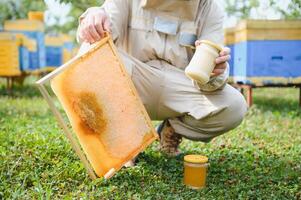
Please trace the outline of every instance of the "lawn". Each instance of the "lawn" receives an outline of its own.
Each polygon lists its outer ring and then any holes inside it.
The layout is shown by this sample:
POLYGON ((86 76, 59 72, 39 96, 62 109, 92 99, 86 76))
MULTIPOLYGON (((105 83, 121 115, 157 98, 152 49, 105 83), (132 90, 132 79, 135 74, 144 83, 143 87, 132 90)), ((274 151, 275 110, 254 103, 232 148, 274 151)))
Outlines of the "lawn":
POLYGON ((144 152, 139 155, 136 166, 122 170, 110 180, 99 179, 95 181, 91 181, 82 165, 64 136, 46 103, 42 98, 36 88, 30 84, 23 87, 15 87, 14 97, 7 97, 2 81, 0 87, 0 199, 142 199, 301 199, 301 111, 298 107, 298 89, 256 89, 254 95, 255 104, 249 111, 243 123, 236 129, 206 144, 184 140, 180 148, 186 153, 200 153, 208 156, 210 160, 210 165, 207 188, 199 191, 188 189, 182 183, 183 166, 182 157, 177 159, 164 157, 158 150, 158 142, 154 143, 144 152))

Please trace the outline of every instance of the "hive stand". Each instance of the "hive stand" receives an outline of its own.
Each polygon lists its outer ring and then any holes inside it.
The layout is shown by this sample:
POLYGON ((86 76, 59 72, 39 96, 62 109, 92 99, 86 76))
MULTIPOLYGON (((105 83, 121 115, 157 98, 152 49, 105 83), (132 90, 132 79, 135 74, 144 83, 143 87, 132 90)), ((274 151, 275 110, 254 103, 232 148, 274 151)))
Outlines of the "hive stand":
POLYGON ((25 79, 29 74, 30 76, 30 74, 22 72, 21 75, 11 76, 0 76, 1 78, 5 78, 6 80, 6 88, 7 94, 12 95, 13 93, 13 87, 16 82, 17 84, 22 86, 24 83, 25 79))
POLYGON ((14 83, 14 82, 18 82, 20 84, 22 84, 23 81, 21 80, 19 81, 19 76, 1 76, 6 79, 6 88, 7 94, 11 95, 12 93, 13 95, 13 89, 12 91, 14 83))
POLYGON ((8 94, 11 94, 12 92, 13 82, 13 78, 11 77, 6 77, 7 91, 8 94))

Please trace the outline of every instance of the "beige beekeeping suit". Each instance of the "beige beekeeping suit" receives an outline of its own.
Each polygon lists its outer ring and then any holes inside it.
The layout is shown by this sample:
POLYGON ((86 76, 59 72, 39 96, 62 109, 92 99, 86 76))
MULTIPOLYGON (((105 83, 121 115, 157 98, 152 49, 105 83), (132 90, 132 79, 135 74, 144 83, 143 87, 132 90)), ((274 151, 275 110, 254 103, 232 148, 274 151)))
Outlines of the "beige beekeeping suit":
MULTIPOLYGON (((107 13, 112 24, 112 36, 129 73, 146 108, 151 118, 155 120, 168 119, 171 125, 177 133, 189 139, 207 142, 213 138, 234 128, 240 124, 247 110, 246 104, 242 95, 226 83, 228 72, 216 77, 211 78, 208 84, 201 86, 187 78, 183 71, 188 64, 193 54, 191 47, 196 39, 210 40, 221 45, 223 41, 223 13, 216 3, 212 0, 106 0, 102 7, 89 8, 80 18, 84 18, 88 12, 93 12, 102 9, 107 13)), ((82 45, 82 52, 86 49, 88 45, 82 45)))

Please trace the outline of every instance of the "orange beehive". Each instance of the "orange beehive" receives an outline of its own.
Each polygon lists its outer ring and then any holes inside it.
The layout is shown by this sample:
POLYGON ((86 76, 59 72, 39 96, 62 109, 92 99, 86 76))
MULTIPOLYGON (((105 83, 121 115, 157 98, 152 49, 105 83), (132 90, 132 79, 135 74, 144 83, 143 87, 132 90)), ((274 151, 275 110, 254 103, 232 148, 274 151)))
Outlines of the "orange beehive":
POLYGON ((63 66, 64 70, 59 68, 52 74, 59 74, 51 80, 51 86, 66 112, 74 131, 85 154, 97 176, 101 177, 118 170, 128 161, 132 159, 157 138, 157 135, 131 81, 117 55, 117 53, 112 42, 109 38, 105 38, 93 48, 83 55, 76 57, 63 66), (61 74, 56 72, 62 70, 61 74))

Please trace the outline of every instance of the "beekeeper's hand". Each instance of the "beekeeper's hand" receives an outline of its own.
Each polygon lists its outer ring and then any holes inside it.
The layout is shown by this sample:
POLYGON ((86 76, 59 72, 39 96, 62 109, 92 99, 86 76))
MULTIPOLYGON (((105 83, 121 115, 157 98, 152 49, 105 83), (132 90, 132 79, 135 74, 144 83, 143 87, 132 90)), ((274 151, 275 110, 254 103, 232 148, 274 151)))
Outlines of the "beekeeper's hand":
MULTIPOLYGON (((230 48, 226 47, 225 46, 219 54, 219 56, 215 61, 216 65, 212 73, 215 74, 212 76, 217 76, 223 74, 225 71, 228 65, 227 63, 231 58, 231 54, 230 56, 231 51, 230 48)), ((201 44, 199 40, 198 39, 195 43, 195 46, 197 46, 201 44)))
POLYGON ((99 9, 90 10, 84 17, 80 19, 80 24, 78 32, 79 36, 82 41, 87 42, 91 44, 102 39, 105 36, 105 32, 111 32, 110 28, 111 24, 108 16, 102 8, 97 8, 99 9))

